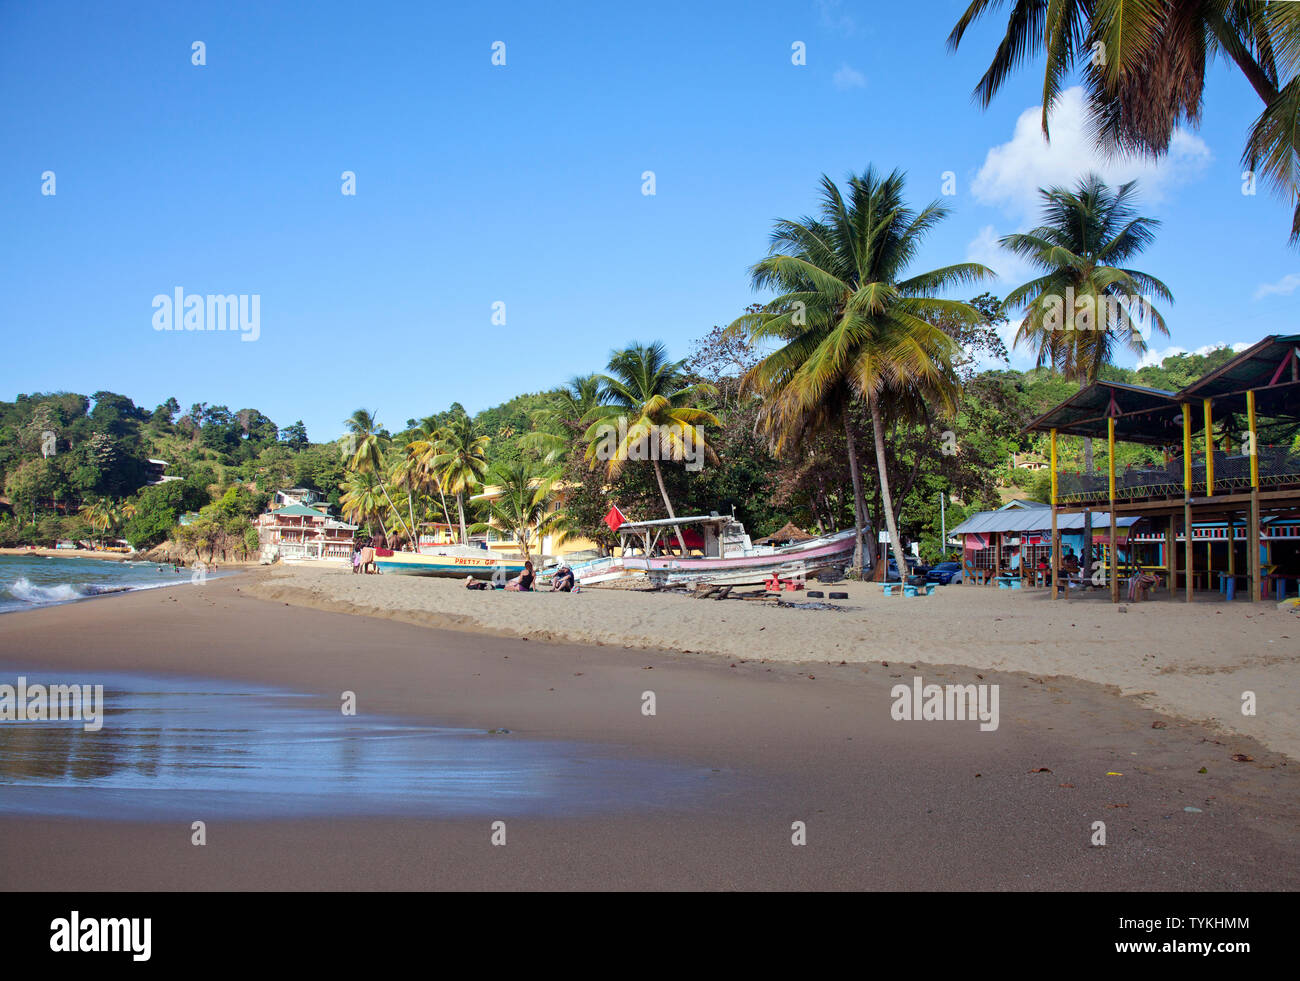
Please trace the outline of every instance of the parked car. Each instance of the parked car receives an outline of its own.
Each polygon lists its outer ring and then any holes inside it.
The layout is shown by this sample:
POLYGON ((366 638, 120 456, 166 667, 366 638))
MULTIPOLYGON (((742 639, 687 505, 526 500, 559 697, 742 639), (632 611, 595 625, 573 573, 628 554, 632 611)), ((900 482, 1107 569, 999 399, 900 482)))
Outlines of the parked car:
MULTIPOLYGON (((919 584, 925 581, 925 577, 929 569, 917 559, 905 555, 909 584, 919 584)), ((899 578, 896 561, 891 557, 888 561, 885 582, 898 582, 899 578)))
POLYGON ((961 564, 957 562, 941 562, 936 565, 925 574, 926 582, 943 585, 961 584, 963 580, 961 564))

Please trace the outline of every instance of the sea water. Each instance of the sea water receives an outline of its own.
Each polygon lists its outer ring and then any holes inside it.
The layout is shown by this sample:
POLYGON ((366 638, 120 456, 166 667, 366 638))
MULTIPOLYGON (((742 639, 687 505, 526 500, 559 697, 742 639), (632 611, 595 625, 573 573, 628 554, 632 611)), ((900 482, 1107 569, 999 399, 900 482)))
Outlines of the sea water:
MULTIPOLYGON (((80 557, 48 557, 37 555, 0 555, 0 613, 78 601, 119 592, 191 584, 193 569, 182 567, 176 572, 172 565, 152 562, 103 560, 80 557)), ((208 571, 207 577, 212 578, 221 573, 208 571)))
POLYGON ((348 716, 324 697, 241 683, 93 671, 80 675, 0 666, 0 680, 11 685, 20 674, 31 684, 104 684, 103 728, 88 732, 81 722, 0 721, 0 813, 129 820, 389 815, 506 817, 518 813, 569 816, 632 808, 643 811, 681 805, 727 776, 719 770, 624 757, 604 746, 530 739, 493 724, 482 729, 453 728, 401 718, 360 714, 348 716))

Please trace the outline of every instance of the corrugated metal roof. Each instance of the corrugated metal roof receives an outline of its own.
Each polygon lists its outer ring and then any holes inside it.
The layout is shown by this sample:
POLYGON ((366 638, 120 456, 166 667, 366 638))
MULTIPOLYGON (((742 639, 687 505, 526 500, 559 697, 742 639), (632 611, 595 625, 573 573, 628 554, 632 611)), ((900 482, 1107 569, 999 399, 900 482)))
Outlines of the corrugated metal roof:
MULTIPOLYGON (((1050 528, 1050 509, 1035 508, 979 512, 969 517, 955 528, 949 531, 950 535, 973 533, 1011 533, 1046 530, 1050 528)), ((1063 531, 1079 531, 1085 528, 1083 514, 1058 515, 1058 530, 1063 531)), ((1094 529, 1109 529, 1109 512, 1092 512, 1092 525, 1094 529)), ((1123 517, 1117 519, 1117 527, 1128 528, 1141 519, 1137 517, 1123 517)))

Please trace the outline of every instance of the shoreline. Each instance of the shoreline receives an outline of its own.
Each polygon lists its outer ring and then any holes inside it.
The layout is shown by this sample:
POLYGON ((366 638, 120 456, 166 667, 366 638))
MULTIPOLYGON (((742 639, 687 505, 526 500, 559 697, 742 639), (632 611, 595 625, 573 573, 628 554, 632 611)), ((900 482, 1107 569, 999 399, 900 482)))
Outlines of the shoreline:
MULTIPOLYGON (((171 560, 151 559, 146 558, 151 550, 122 553, 80 549, 61 549, 42 547, 23 547, 0 547, 0 555, 23 557, 36 556, 62 558, 83 558, 104 561, 131 562, 155 562, 162 565, 171 564, 171 560)), ((257 568, 261 563, 256 560, 241 561, 229 560, 220 565, 244 568, 257 568)), ((197 559, 186 559, 187 567, 194 563, 197 559)))
POLYGON ((843 583, 834 588, 850 593, 839 612, 772 608, 739 600, 713 601, 668 594, 588 589, 579 594, 470 592, 455 580, 394 576, 354 576, 346 570, 272 566, 249 583, 249 595, 305 607, 504 638, 526 637, 545 642, 678 651, 720 659, 774 663, 868 663, 895 660, 1076 680, 1108 687, 1126 700, 1190 722, 1204 723, 1229 736, 1245 736, 1300 761, 1300 717, 1292 710, 1300 701, 1300 617, 1267 604, 1158 601, 1117 607, 1100 598, 1051 601, 1045 592, 1030 594, 971 586, 945 587, 928 599, 884 598, 877 584, 843 583), (1257 694, 1257 715, 1241 715, 1242 697, 1247 690, 1257 694))
POLYGON ((79 549, 59 549, 43 547, 23 547, 0 547, 0 555, 23 556, 37 556, 67 558, 83 558, 107 561, 130 561, 136 556, 144 553, 113 553, 93 550, 79 549))

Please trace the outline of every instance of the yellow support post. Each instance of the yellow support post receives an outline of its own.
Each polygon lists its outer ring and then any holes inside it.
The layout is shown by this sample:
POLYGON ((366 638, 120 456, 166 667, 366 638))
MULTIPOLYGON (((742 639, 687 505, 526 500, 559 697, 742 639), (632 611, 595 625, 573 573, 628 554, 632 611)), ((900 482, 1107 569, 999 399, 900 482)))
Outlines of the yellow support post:
POLYGON ((1191 476, 1192 472, 1191 453, 1191 406, 1187 403, 1182 404, 1183 424, 1184 481, 1184 494, 1185 498, 1191 497, 1191 476))
POLYGON ((1211 399, 1207 398, 1203 400, 1204 415, 1206 464, 1206 493, 1208 497, 1212 497, 1214 493, 1214 450, 1212 424, 1212 414, 1211 399))
POLYGON ((1258 449, 1257 443, 1256 424, 1255 393, 1253 389, 1246 392, 1246 398, 1248 418, 1250 471, 1252 488, 1257 488, 1259 484, 1258 449))

